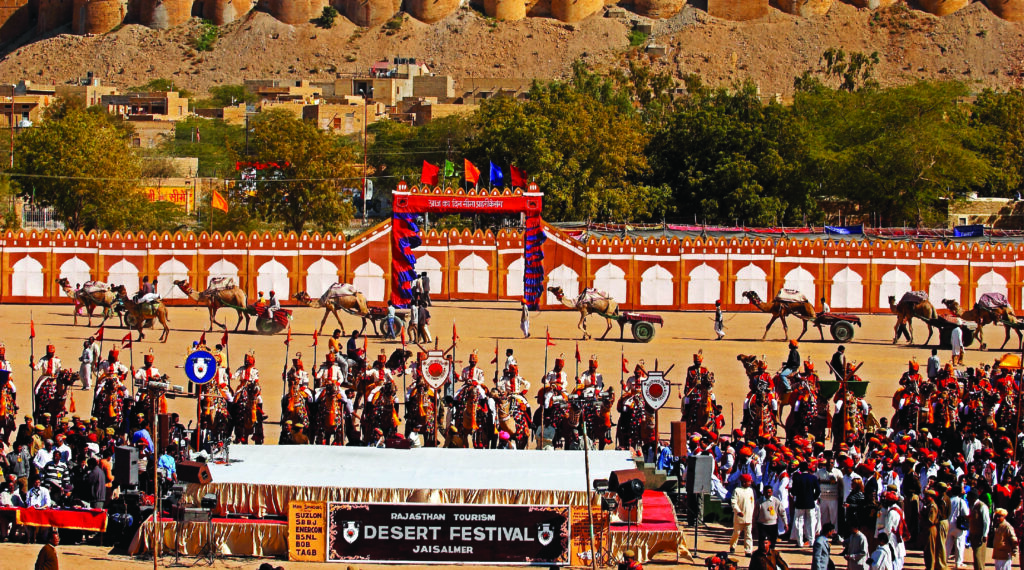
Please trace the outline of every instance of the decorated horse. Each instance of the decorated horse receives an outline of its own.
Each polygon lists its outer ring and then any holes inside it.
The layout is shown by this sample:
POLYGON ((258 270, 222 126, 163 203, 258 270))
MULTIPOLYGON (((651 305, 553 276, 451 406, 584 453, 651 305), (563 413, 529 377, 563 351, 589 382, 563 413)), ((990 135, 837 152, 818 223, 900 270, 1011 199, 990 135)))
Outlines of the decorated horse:
POLYGON ((531 420, 529 403, 522 395, 513 391, 505 391, 498 389, 493 389, 492 395, 496 408, 498 426, 500 430, 508 433, 516 449, 526 449, 528 444, 531 430, 531 420))
MULTIPOLYGON (((330 382, 322 388, 313 406, 315 424, 312 431, 314 443, 326 445, 343 445, 345 441, 347 406, 346 408, 344 390, 338 383, 330 382)), ((294 397, 292 416, 293 422, 299 422, 298 408, 301 398, 294 397)), ((290 392, 286 398, 292 397, 290 392)))
POLYGON ((472 382, 466 382, 460 390, 456 393, 453 410, 453 425, 458 434, 458 447, 471 447, 479 449, 487 448, 491 442, 491 438, 494 434, 494 426, 491 420, 488 408, 487 395, 483 388, 472 382))
POLYGON ((393 380, 386 378, 376 382, 369 390, 364 405, 361 424, 364 441, 373 441, 374 429, 381 429, 385 438, 396 435, 399 422, 399 418, 395 407, 397 388, 393 380))
POLYGON ((764 438, 771 439, 776 436, 777 427, 778 401, 774 394, 764 382, 760 381, 753 391, 749 393, 745 402, 742 423, 747 440, 764 438))
POLYGON ((419 433, 422 438, 423 446, 428 447, 436 447, 438 440, 438 418, 441 408, 436 391, 420 376, 410 391, 406 404, 406 412, 405 417, 406 421, 405 434, 407 438, 414 432, 419 433))
POLYGON ((617 434, 618 448, 623 449, 640 449, 653 444, 656 437, 654 430, 655 411, 647 405, 641 390, 638 388, 630 392, 624 392, 618 403, 619 418, 617 434))
POLYGON ((199 386, 199 395, 200 413, 199 428, 205 435, 205 440, 212 441, 226 441, 230 440, 232 430, 231 403, 233 396, 233 392, 227 384, 219 385, 213 381, 199 386))
POLYGON ((838 409, 833 416, 832 427, 832 433, 834 448, 838 449, 843 442, 849 444, 861 439, 865 435, 866 425, 866 416, 863 412, 861 401, 852 391, 840 389, 835 398, 838 409))
POLYGON ((59 370, 55 375, 45 375, 37 381, 34 389, 35 407, 35 420, 37 425, 48 425, 52 428, 56 428, 70 409, 72 413, 76 410, 71 386, 79 382, 79 374, 69 369, 59 370), (50 423, 46 424, 44 413, 50 413, 50 423))
POLYGON ((265 418, 262 408, 261 395, 261 389, 258 382, 248 382, 241 385, 235 393, 232 411, 232 422, 235 434, 235 443, 248 444, 250 436, 255 444, 260 445, 264 442, 263 422, 265 418))
POLYGON ((718 427, 715 421, 716 412, 713 388, 715 383, 714 373, 710 371, 706 373, 697 373, 694 385, 684 398, 684 417, 688 434, 695 432, 718 433, 718 427))
POLYGON ((99 388, 96 393, 93 400, 92 416, 97 418, 99 427, 104 429, 108 427, 117 427, 124 421, 124 397, 123 386, 117 376, 112 374, 104 374, 98 381, 99 388))
MULTIPOLYGON (((749 387, 753 392, 757 378, 762 377, 766 374, 766 365, 763 359, 759 359, 756 355, 739 354, 736 359, 743 365, 746 374, 748 378, 749 387)), ((777 373, 772 377, 772 384, 774 388, 774 395, 778 404, 778 408, 776 416, 776 423, 781 422, 783 409, 786 405, 791 406, 797 400, 791 390, 786 390, 785 383, 781 381, 781 375, 777 373)))

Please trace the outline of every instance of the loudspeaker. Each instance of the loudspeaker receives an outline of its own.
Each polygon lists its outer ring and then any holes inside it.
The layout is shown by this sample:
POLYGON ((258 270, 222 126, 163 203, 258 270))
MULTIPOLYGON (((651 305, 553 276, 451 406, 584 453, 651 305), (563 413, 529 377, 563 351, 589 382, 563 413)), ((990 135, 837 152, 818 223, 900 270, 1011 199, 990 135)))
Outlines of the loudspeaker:
POLYGON ((611 472, 609 479, 609 486, 610 490, 616 490, 622 483, 636 478, 646 485, 646 477, 643 471, 636 469, 627 469, 625 470, 619 470, 611 472))
POLYGON ((709 494, 711 491, 711 486, 713 465, 714 457, 709 455, 692 455, 687 457, 687 465, 686 476, 687 492, 691 494, 709 494))
POLYGON ((138 451, 135 447, 127 446, 120 446, 115 449, 114 460, 112 468, 114 476, 114 486, 119 487, 124 490, 138 485, 139 464, 139 458, 138 451))
POLYGON ((213 481, 208 465, 204 463, 189 461, 179 461, 176 466, 177 470, 178 480, 182 482, 189 483, 207 484, 213 481))
POLYGON ((670 423, 671 445, 672 454, 676 457, 685 457, 688 453, 687 447, 686 424, 687 423, 680 421, 670 423))
POLYGON ((170 418, 169 414, 158 414, 158 419, 157 423, 158 427, 158 436, 159 446, 162 454, 166 450, 170 441, 169 436, 170 422, 170 418))

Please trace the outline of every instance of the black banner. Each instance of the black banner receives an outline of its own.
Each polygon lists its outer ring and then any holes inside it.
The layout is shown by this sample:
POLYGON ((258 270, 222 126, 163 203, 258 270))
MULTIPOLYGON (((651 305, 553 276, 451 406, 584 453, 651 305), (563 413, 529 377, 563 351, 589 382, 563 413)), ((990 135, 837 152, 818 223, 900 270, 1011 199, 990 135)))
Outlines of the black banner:
POLYGON ((337 562, 366 561, 452 564, 457 563, 561 565, 569 562, 569 506, 473 505, 445 505, 390 503, 328 503, 327 560, 337 562))

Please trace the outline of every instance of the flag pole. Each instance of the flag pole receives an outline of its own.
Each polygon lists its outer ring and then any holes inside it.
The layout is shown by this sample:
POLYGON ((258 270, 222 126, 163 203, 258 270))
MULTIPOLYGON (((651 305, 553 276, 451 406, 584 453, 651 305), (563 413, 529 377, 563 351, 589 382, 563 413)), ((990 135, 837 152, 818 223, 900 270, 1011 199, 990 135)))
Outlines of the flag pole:
POLYGON ((546 378, 548 371, 548 353, 550 341, 549 327, 546 327, 544 361, 544 367, 539 395, 540 395, 540 400, 539 404, 541 413, 541 420, 538 429, 538 437, 537 450, 543 450, 544 437, 545 403, 544 396, 547 389, 545 385, 546 378))
POLYGON ((34 316, 32 311, 30 311, 30 360, 31 376, 30 395, 29 393, 32 414, 34 417, 35 409, 35 370, 34 347, 35 330, 34 329, 34 316))
POLYGON ((315 368, 318 363, 318 359, 317 355, 318 351, 318 335, 314 334, 313 344, 312 346, 314 350, 314 357, 312 365, 313 366, 314 374, 315 376, 315 368))
POLYGON ((289 325, 288 335, 285 341, 286 350, 284 359, 283 363, 282 376, 282 382, 283 392, 281 393, 287 394, 287 384, 286 380, 288 357, 289 359, 290 352, 291 330, 289 325))
POLYGON ((495 385, 497 385, 498 377, 499 366, 498 362, 499 354, 499 342, 496 338, 495 343, 495 354, 494 358, 495 370, 494 379, 495 385))

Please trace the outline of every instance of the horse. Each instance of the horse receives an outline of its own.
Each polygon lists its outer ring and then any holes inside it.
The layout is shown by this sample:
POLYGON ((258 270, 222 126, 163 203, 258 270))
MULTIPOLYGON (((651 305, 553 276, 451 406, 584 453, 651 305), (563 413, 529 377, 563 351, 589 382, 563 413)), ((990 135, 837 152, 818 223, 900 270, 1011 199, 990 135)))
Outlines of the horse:
POLYGON ((488 447, 491 433, 493 433, 493 425, 490 420, 486 404, 486 395, 481 396, 479 387, 471 382, 466 382, 456 394, 453 410, 453 423, 461 441, 461 447, 470 447, 481 449, 488 447))
POLYGON ((765 387, 758 386, 747 398, 747 405, 743 415, 743 422, 744 434, 748 440, 764 438, 771 439, 775 437, 778 426, 776 412, 772 406, 772 393, 765 387))
POLYGON ((526 449, 529 442, 530 430, 530 422, 529 409, 527 403, 523 397, 515 393, 492 390, 492 397, 495 402, 498 419, 498 424, 501 430, 509 433, 511 441, 515 443, 516 449, 526 449))
MULTIPOLYGON (((773 378, 774 389, 776 398, 778 402, 778 409, 776 417, 776 424, 781 422, 783 409, 786 405, 791 406, 796 400, 792 390, 785 390, 785 383, 781 381, 781 374, 776 373, 773 378)), ((755 379, 760 374, 757 370, 757 363, 758 359, 756 355, 751 355, 739 354, 737 359, 743 366, 752 390, 755 379)))
MULTIPOLYGON (((314 405, 315 426, 312 431, 314 435, 314 443, 326 445, 343 445, 345 441, 347 407, 343 401, 344 395, 343 389, 337 384, 332 382, 325 385, 321 390, 314 405)), ((297 413, 300 398, 294 398, 295 410, 291 413, 297 413)), ((286 398, 292 398, 291 390, 286 398)))
POLYGON ((711 371, 706 374, 698 374, 696 384, 686 396, 689 402, 685 404, 684 414, 688 434, 698 431, 705 431, 718 434, 718 428, 714 420, 715 416, 715 405, 713 397, 713 387, 716 379, 711 371))
POLYGON ((123 392, 119 389, 121 384, 116 375, 106 374, 98 380, 102 387, 94 396, 92 415, 97 419, 99 428, 116 427, 123 422, 124 400, 123 392))
POLYGON ((263 422, 264 418, 259 400, 261 392, 259 384, 255 382, 248 382, 241 386, 235 394, 233 410, 233 421, 235 436, 235 443, 247 444, 251 436, 254 443, 258 445, 262 444, 264 440, 263 422))
POLYGON ((52 428, 57 428, 63 416, 69 413, 65 405, 70 398, 72 411, 74 407, 74 401, 70 386, 79 382, 79 374, 69 369, 64 369, 57 372, 55 376, 43 376, 37 381, 34 392, 35 404, 35 420, 38 425, 48 425, 52 428), (46 424, 44 413, 50 413, 50 423, 46 424))
POLYGON ((395 401, 397 390, 395 383, 389 379, 385 379, 377 386, 371 390, 364 405, 362 419, 363 441, 372 441, 375 428, 381 430, 385 438, 394 436, 397 432, 398 418, 395 408, 395 401))
POLYGON ((641 390, 637 389, 631 393, 624 393, 618 404, 619 417, 617 435, 618 447, 622 449, 634 449, 646 447, 653 443, 653 432, 654 410, 649 407, 643 397, 641 390))
POLYGON ((417 380, 412 389, 407 400, 405 417, 406 421, 405 434, 407 438, 414 432, 420 433, 423 439, 423 447, 437 447, 437 436, 438 418, 441 406, 436 393, 422 377, 417 380))
POLYGON ((230 407, 230 401, 234 397, 230 387, 226 386, 222 388, 211 382, 201 385, 199 390, 200 410, 199 429, 207 434, 207 440, 214 441, 226 441, 230 439, 232 428, 232 421, 230 407))

